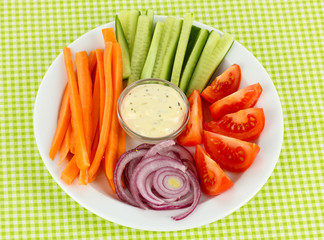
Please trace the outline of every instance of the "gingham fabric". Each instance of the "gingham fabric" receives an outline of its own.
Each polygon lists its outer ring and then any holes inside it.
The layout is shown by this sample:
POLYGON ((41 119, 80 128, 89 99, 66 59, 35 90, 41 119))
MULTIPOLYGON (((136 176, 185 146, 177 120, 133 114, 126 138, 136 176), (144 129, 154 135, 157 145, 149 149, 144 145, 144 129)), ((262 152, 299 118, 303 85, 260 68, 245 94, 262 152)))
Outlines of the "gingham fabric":
POLYGON ((1 235, 2 239, 158 239, 324 239, 323 203, 324 191, 323 177, 324 159, 323 129, 324 125, 324 105, 323 101, 324 89, 324 30, 324 1, 232 1, 181 1, 177 3, 170 1, 90 1, 13 1, 3 0, 0 4, 0 106, 1 164, 0 171, 1 235), (63 47, 95 27, 111 21, 120 10, 130 8, 142 10, 150 8, 160 15, 184 16, 185 12, 193 12, 195 20, 225 31, 232 33, 234 37, 256 56, 268 72, 278 91, 283 109, 285 128, 284 142, 278 164, 265 186, 248 203, 232 214, 218 221, 202 227, 179 232, 151 232, 137 230, 121 226, 98 217, 77 204, 56 184, 43 163, 36 146, 33 130, 33 107, 38 88, 46 71, 63 47))

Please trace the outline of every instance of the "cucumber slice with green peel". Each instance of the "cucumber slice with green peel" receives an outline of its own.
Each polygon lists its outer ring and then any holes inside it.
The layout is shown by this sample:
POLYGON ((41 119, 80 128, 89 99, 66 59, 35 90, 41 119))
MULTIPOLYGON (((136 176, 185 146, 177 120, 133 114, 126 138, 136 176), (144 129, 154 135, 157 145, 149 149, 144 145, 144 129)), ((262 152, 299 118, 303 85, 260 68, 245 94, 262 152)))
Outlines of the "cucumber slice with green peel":
POLYGON ((151 78, 152 77, 153 69, 159 46, 160 40, 162 35, 164 24, 164 22, 158 21, 155 26, 153 36, 149 50, 141 75, 141 79, 147 78, 151 78))
POLYGON ((172 72, 171 77, 171 81, 174 85, 179 86, 182 68, 183 62, 184 64, 184 59, 189 39, 191 31, 193 20, 192 14, 191 13, 187 13, 183 21, 183 24, 180 35, 174 60, 172 72))
POLYGON ((169 38, 165 53, 163 59, 161 69, 159 76, 160 79, 170 80, 172 69, 176 52, 182 27, 183 20, 178 18, 176 18, 172 27, 172 33, 169 38))
POLYGON ((122 26, 129 48, 130 58, 132 55, 132 54, 134 42, 137 26, 138 18, 140 15, 140 11, 136 10, 122 10, 119 14, 118 16, 122 26))
MULTIPOLYGON (((193 49, 194 48, 200 33, 201 28, 198 27, 193 25, 191 29, 190 35, 186 51, 184 59, 182 69, 182 73, 184 69, 191 53, 193 49)), ((206 29, 207 33, 207 38, 208 37, 209 32, 206 29)), ((207 39, 206 37, 206 41, 207 39)))
POLYGON ((162 67, 162 63, 165 53, 170 35, 172 34, 173 24, 175 20, 175 18, 171 17, 167 17, 164 23, 164 25, 162 35, 160 41, 159 46, 156 57, 153 69, 152 76, 154 78, 159 78, 162 67))
POLYGON ((129 77, 130 75, 130 60, 129 49, 128 45, 122 26, 118 17, 119 16, 116 16, 115 21, 115 26, 116 36, 117 40, 121 47, 122 54, 123 70, 123 79, 125 79, 129 77))
POLYGON ((220 39, 219 36, 215 31, 212 31, 203 50, 193 74, 188 86, 186 93, 188 95, 195 89, 199 90, 200 92, 204 89, 210 78, 224 58, 234 42, 234 38, 228 33, 224 33, 220 39), (218 39, 216 42, 214 38, 218 39))
POLYGON ((209 35, 209 31, 205 29, 201 29, 197 27, 193 26, 192 28, 191 35, 189 41, 185 58, 184 63, 184 67, 181 75, 180 86, 179 84, 180 89, 184 92, 186 92, 189 82, 197 64, 199 60, 209 35))
POLYGON ((136 81, 140 79, 141 74, 147 55, 150 46, 151 40, 151 30, 150 28, 151 24, 151 20, 149 16, 148 16, 143 15, 139 16, 138 21, 135 38, 134 44, 134 48, 133 53, 131 59, 131 72, 128 80, 128 84, 129 84, 136 81))
POLYGON ((148 9, 145 11, 145 15, 149 17, 150 19, 150 24, 151 34, 153 34, 153 23, 154 15, 154 11, 150 9, 148 9))

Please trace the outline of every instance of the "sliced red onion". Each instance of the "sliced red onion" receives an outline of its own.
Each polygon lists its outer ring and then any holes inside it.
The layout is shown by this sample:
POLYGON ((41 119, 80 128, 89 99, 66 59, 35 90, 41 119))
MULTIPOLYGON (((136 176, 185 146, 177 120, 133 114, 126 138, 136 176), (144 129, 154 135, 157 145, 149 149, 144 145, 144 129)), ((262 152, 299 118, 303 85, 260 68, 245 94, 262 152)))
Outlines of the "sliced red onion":
MULTIPOLYGON (((146 179, 149 174, 162 168, 172 166, 170 167, 175 168, 185 172, 186 168, 183 164, 179 162, 174 159, 163 156, 163 158, 159 156, 160 157, 157 157, 153 160, 147 163, 143 166, 142 167, 140 163, 137 167, 141 167, 139 171, 134 170, 134 175, 133 173, 132 180, 134 176, 135 181, 138 191, 145 200, 156 204, 162 204, 165 202, 156 201, 156 199, 149 196, 145 190, 144 185, 146 179), (135 174, 136 171, 136 176, 135 174)), ((131 192, 134 197, 132 190, 131 191, 131 192)))
POLYGON ((192 204, 193 200, 193 194, 194 193, 190 192, 188 194, 178 200, 179 201, 164 204, 160 205, 150 204, 152 203, 146 203, 152 208, 158 210, 165 210, 178 209, 190 206, 192 204))
POLYGON ((189 215, 191 213, 192 213, 197 206, 199 202, 201 196, 201 192, 199 183, 197 178, 194 173, 190 170, 187 171, 190 181, 193 188, 193 201, 191 206, 182 213, 178 215, 174 216, 172 216, 173 219, 177 221, 183 219, 189 215))
POLYGON ((157 144, 150 148, 144 157, 145 158, 147 158, 155 155, 160 152, 160 151, 173 145, 176 144, 174 140, 167 140, 162 142, 161 142, 157 144))
POLYGON ((188 207, 184 212, 171 218, 175 220, 181 220, 190 214, 196 207, 200 199, 200 188, 193 158, 187 149, 177 144, 172 140, 168 140, 155 145, 149 144, 142 144, 134 149, 123 154, 117 163, 114 175, 114 180, 118 197, 122 200, 132 205, 145 209, 149 208, 158 210, 177 209, 188 207), (123 175, 126 189, 123 189, 121 182, 123 175))
POLYGON ((149 149, 155 145, 153 144, 144 143, 139 145, 134 149, 140 150, 141 149, 149 149))
POLYGON ((167 148, 161 149, 161 151, 157 152, 161 155, 163 155, 167 152, 172 152, 178 154, 178 158, 182 159, 180 160, 186 159, 194 163, 194 159, 190 152, 184 147, 178 144, 173 144, 175 145, 172 145, 167 148))
POLYGON ((142 157, 146 154, 147 150, 146 149, 143 149, 139 150, 131 150, 127 152, 124 153, 120 158, 116 165, 114 173, 114 181, 116 192, 119 198, 124 201, 127 202, 132 205, 137 206, 139 206, 138 205, 131 195, 123 189, 121 181, 123 172, 123 171, 126 165, 131 161, 138 158, 142 157))
POLYGON ((176 199, 176 200, 183 196, 187 194, 187 193, 190 189, 190 185, 188 183, 189 181, 187 175, 183 172, 178 169, 175 169, 171 167, 166 167, 160 169, 155 172, 153 180, 153 185, 156 191, 163 197, 167 199, 176 199), (174 185, 170 184, 170 179, 172 182, 172 180, 176 181, 177 180, 180 185, 179 187, 175 187, 174 185))

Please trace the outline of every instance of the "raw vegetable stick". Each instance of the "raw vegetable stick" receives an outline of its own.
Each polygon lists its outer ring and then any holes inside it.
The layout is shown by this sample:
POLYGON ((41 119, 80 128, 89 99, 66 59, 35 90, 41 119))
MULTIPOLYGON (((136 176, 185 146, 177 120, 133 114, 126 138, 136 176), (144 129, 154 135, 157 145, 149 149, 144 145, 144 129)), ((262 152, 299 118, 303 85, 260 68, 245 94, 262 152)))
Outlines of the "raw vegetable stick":
POLYGON ((79 173, 79 168, 77 167, 76 160, 76 155, 74 155, 62 172, 61 177, 61 178, 66 184, 70 185, 79 173))
POLYGON ((70 141, 70 152, 74 154, 75 154, 76 143, 77 137, 76 133, 75 128, 73 125, 72 118, 71 120, 71 126, 70 141))
POLYGON ((90 52, 89 57, 89 61, 88 59, 89 65, 89 69, 91 75, 93 71, 95 71, 96 67, 95 69, 96 63, 97 63, 95 50, 94 50, 90 52))
POLYGON ((96 74, 94 82, 93 95, 93 100, 92 104, 93 104, 91 116, 92 118, 92 130, 91 143, 93 144, 94 137, 96 133, 98 125, 99 120, 100 108, 100 89, 99 74, 98 70, 96 70, 96 74))
POLYGON ((102 29, 102 31, 103 37, 105 42, 111 41, 112 42, 117 42, 114 30, 113 28, 104 28, 106 29, 102 29))
POLYGON ((49 154, 50 158, 53 159, 58 151, 62 143, 68 127, 69 125, 71 116, 70 103, 69 98, 70 100, 70 91, 68 85, 65 89, 62 100, 59 113, 57 126, 55 134, 53 138, 49 154))
POLYGON ((118 98, 123 88, 123 80, 122 76, 123 72, 122 63, 122 55, 121 48, 119 43, 113 43, 112 54, 112 74, 114 94, 113 103, 113 112, 111 124, 111 128, 107 147, 105 153, 105 172, 111 187, 114 191, 114 185, 112 180, 113 178, 113 174, 117 159, 119 140, 118 141, 119 133, 119 129, 120 125, 119 124, 116 110, 118 98))
POLYGON ((92 163, 89 170, 89 182, 93 181, 98 170, 100 166, 101 161, 107 145, 110 130, 112 114, 113 98, 112 74, 111 70, 112 50, 112 42, 105 42, 105 49, 104 56, 102 56, 102 51, 99 49, 96 50, 97 56, 97 63, 99 70, 99 75, 103 74, 102 73, 101 69, 104 68, 105 82, 105 91, 106 89, 105 98, 105 106, 102 125, 100 133, 99 141, 96 153, 92 163))
POLYGON ((90 165, 89 159, 86 147, 85 135, 84 131, 82 111, 79 95, 76 77, 74 72, 73 67, 71 52, 70 48, 64 47, 63 49, 64 59, 68 77, 68 82, 71 94, 70 99, 70 104, 72 116, 72 123, 75 128, 76 133, 78 140, 76 146, 76 154, 77 156, 76 161, 79 169, 87 169, 90 165))
POLYGON ((92 164, 92 162, 95 156, 95 152, 96 153, 99 141, 100 132, 98 127, 96 130, 96 131, 93 141, 92 145, 91 154, 92 154, 90 160, 92 164))
POLYGON ((85 136, 87 148, 88 156, 90 156, 91 147, 92 129, 92 117, 91 115, 93 106, 92 101, 92 82, 90 72, 89 70, 88 57, 87 53, 85 51, 81 51, 76 53, 75 55, 77 71, 78 81, 82 111, 84 127, 85 136))
MULTIPOLYGON (((91 116, 92 110, 92 82, 91 75, 89 69, 88 54, 84 51, 80 51, 75 54, 78 82, 82 111, 85 136, 87 152, 89 157, 91 156, 91 149, 92 127, 92 120, 91 116)), ((88 176, 87 169, 81 169, 80 171, 79 184, 86 185, 88 181, 88 176)))
POLYGON ((103 54, 102 50, 98 50, 97 48, 96 52, 97 58, 97 67, 99 82, 99 95, 100 99, 99 108, 99 130, 101 131, 103 119, 105 103, 105 76, 103 62, 103 54), (99 60, 101 61, 100 66, 99 65, 99 60))
POLYGON ((68 152, 69 154, 70 146, 70 141, 71 127, 71 123, 70 123, 66 132, 64 139, 60 148, 59 155, 59 161, 58 165, 59 165, 66 159, 68 152))

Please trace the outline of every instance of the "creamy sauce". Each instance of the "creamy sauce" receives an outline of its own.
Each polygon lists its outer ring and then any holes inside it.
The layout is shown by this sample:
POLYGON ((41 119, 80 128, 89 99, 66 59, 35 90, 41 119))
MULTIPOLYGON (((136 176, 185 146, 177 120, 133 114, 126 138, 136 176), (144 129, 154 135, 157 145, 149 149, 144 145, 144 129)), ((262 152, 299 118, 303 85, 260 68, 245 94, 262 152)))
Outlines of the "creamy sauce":
POLYGON ((125 97, 121 105, 121 115, 126 125, 136 133, 146 137, 157 138, 166 136, 178 130, 183 123, 186 113, 186 105, 180 94, 174 88, 159 84, 143 84, 145 85, 140 85, 132 89, 125 97))

